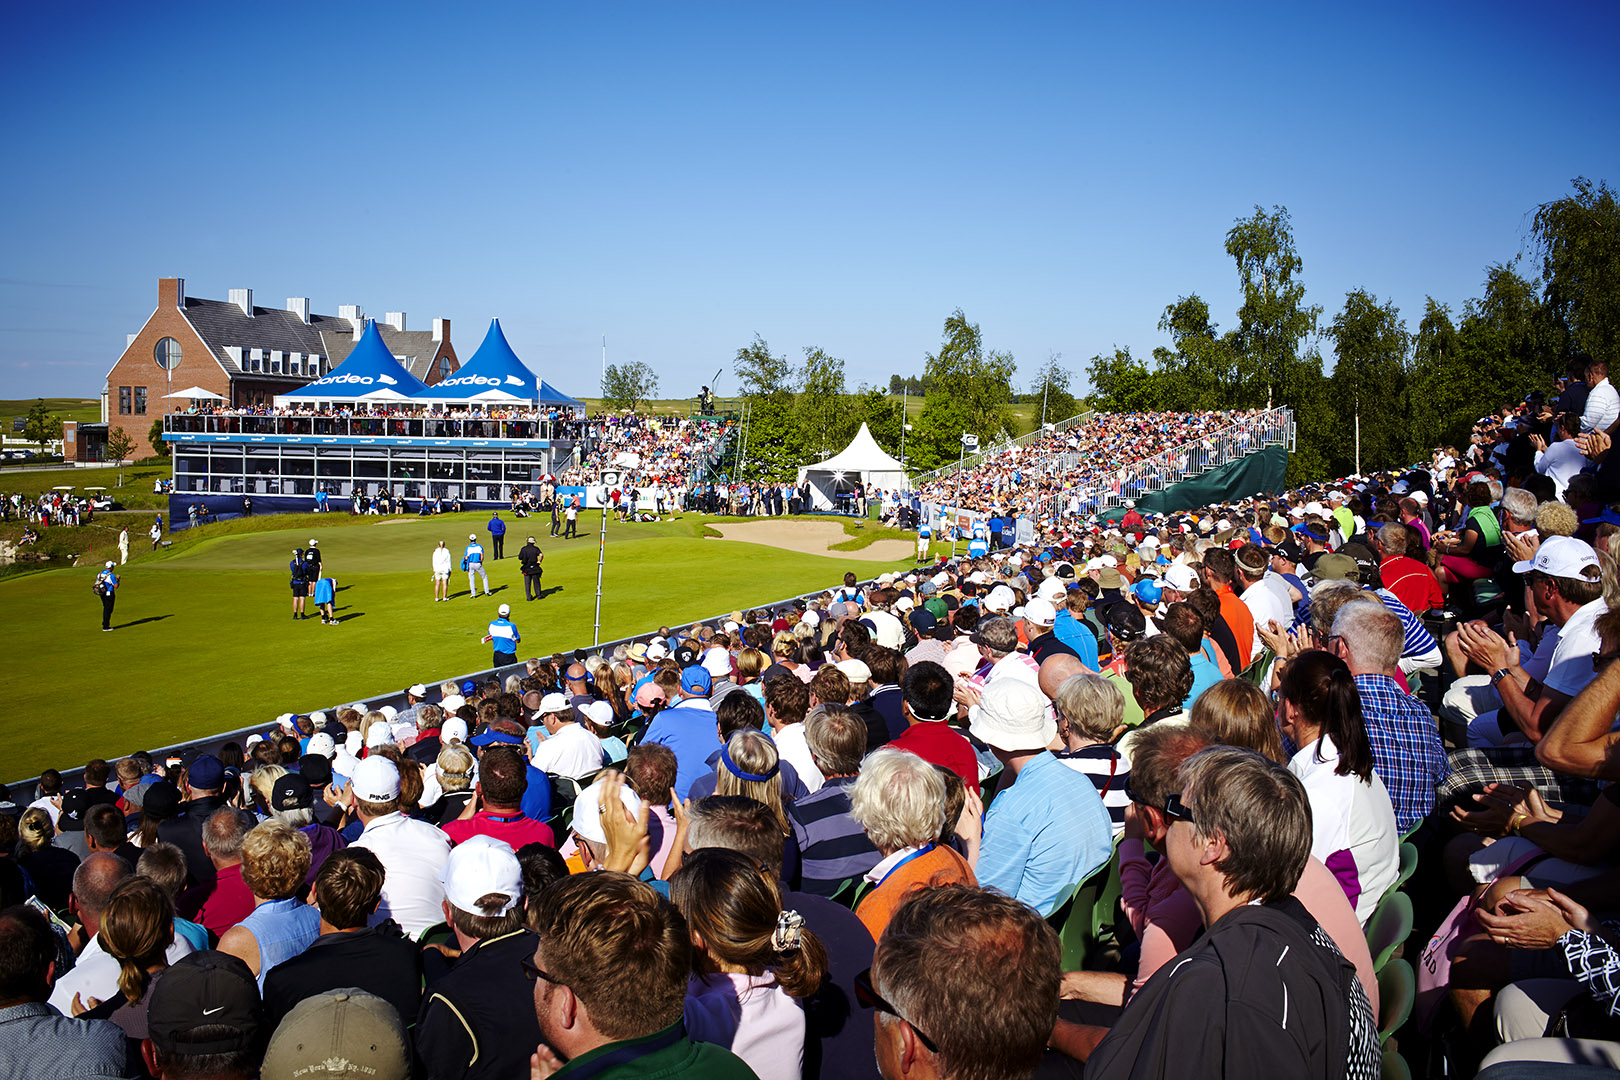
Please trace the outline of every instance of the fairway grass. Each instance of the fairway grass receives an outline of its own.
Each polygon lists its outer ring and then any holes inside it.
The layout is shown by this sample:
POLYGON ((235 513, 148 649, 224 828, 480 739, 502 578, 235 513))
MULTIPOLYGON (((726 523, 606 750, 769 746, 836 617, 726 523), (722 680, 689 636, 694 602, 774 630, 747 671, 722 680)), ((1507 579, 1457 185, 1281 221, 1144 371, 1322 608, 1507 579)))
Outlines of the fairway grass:
MULTIPOLYGON (((63 768, 271 721, 280 713, 305 712, 489 668, 492 652, 478 641, 500 602, 511 603, 525 658, 592 643, 600 515, 587 513, 578 540, 550 539, 548 519, 509 520, 505 559, 488 563, 494 596, 469 599, 465 573, 453 572, 451 601, 433 604, 429 567, 432 548, 443 538, 458 560, 471 532, 490 550, 484 515, 337 520, 261 518, 256 531, 190 538, 177 533, 175 549, 152 554, 135 542, 130 565, 122 567, 113 634, 100 632, 100 600, 91 592, 92 568, 50 570, 0 582, 0 641, 15 707, 0 732, 0 777, 15 781, 52 766, 63 768), (292 620, 287 562, 312 537, 319 538, 327 571, 337 582, 338 627, 292 620), (531 527, 545 553, 544 599, 526 603, 516 555, 531 527)), ((863 562, 700 538, 703 518, 693 515, 663 524, 607 525, 600 640, 611 640, 840 584, 846 569, 867 576, 911 564, 863 562)))

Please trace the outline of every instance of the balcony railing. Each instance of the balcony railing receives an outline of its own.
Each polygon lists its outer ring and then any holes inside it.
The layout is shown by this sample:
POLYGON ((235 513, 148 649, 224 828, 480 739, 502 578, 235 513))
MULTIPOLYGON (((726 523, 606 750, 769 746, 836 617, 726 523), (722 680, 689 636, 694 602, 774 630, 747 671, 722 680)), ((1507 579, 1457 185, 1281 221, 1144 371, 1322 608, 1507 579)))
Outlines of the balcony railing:
POLYGON ((168 414, 163 417, 165 435, 191 434, 290 437, 339 437, 445 439, 576 441, 586 437, 588 422, 574 419, 455 419, 408 417, 340 417, 168 414))

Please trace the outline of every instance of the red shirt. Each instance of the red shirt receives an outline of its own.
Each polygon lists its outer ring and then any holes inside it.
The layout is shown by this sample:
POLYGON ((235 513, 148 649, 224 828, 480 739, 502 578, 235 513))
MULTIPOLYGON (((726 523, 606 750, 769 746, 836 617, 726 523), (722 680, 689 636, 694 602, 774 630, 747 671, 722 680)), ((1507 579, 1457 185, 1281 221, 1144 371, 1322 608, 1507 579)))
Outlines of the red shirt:
POLYGON ((478 811, 471 819, 456 819, 441 827, 455 846, 476 835, 486 835, 509 844, 515 851, 528 843, 537 842, 555 848, 554 831, 546 824, 523 816, 520 811, 491 810, 487 809, 478 811))
POLYGON ((1419 615, 1431 609, 1444 607, 1444 597, 1432 571, 1423 563, 1403 555, 1388 557, 1380 563, 1380 576, 1386 589, 1393 594, 1412 612, 1419 615))
POLYGON ((251 892, 241 877, 241 863, 218 870, 216 887, 199 909, 195 920, 216 936, 220 936, 246 918, 254 909, 256 902, 251 892))
POLYGON ((891 741, 890 746, 916 754, 924 760, 948 769, 960 776, 968 789, 976 792, 980 789, 977 758, 971 745, 965 737, 954 731, 945 722, 918 722, 912 724, 900 737, 891 741))

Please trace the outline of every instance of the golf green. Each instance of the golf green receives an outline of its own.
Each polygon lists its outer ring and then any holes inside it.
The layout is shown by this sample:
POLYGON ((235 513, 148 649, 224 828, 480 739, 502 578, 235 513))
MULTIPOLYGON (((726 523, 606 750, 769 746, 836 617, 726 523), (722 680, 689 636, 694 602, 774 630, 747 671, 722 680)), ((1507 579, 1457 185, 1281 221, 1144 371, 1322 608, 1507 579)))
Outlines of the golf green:
MULTIPOLYGON (((471 532, 489 548, 483 515, 357 520, 306 516, 226 522, 215 536, 177 534, 174 550, 152 553, 137 539, 129 565, 121 567, 113 634, 100 631, 100 599, 92 593, 93 568, 66 568, 0 580, 0 654, 6 655, 12 715, 0 731, 0 775, 8 780, 196 738, 274 719, 488 668, 493 654, 480 640, 499 603, 511 603, 524 658, 589 645, 593 638, 600 516, 582 515, 580 539, 550 539, 548 521, 509 521, 505 559, 488 562, 494 596, 469 598, 466 574, 453 572, 450 601, 433 603, 429 556, 442 538, 458 560, 471 532), (327 574, 338 583, 336 627, 292 619, 287 563, 312 537, 319 539, 327 574), (545 550, 544 598, 526 603, 516 555, 531 527, 545 550)), ((702 519, 691 517, 668 523, 607 525, 600 640, 611 640, 839 584, 846 569, 868 576, 900 565, 796 553, 762 545, 700 538, 702 519)))

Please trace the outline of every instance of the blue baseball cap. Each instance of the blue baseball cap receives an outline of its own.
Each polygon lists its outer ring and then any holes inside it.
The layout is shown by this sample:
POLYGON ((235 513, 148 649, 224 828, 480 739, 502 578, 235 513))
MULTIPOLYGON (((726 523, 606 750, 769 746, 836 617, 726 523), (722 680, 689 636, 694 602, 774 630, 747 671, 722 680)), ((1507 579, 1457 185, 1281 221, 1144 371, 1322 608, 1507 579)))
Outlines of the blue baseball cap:
POLYGON ((193 761, 188 772, 188 781, 191 787, 201 790, 213 790, 221 787, 225 779, 226 771, 222 761, 214 755, 204 753, 193 761))
POLYGON ((1145 603, 1155 604, 1159 603, 1162 597, 1162 589, 1157 580, 1150 578, 1143 578, 1135 583, 1132 588, 1139 600, 1145 603))
POLYGON ((683 669, 681 677, 681 685, 683 690, 690 693, 708 694, 712 688, 712 681, 709 672, 700 666, 694 665, 683 669))

